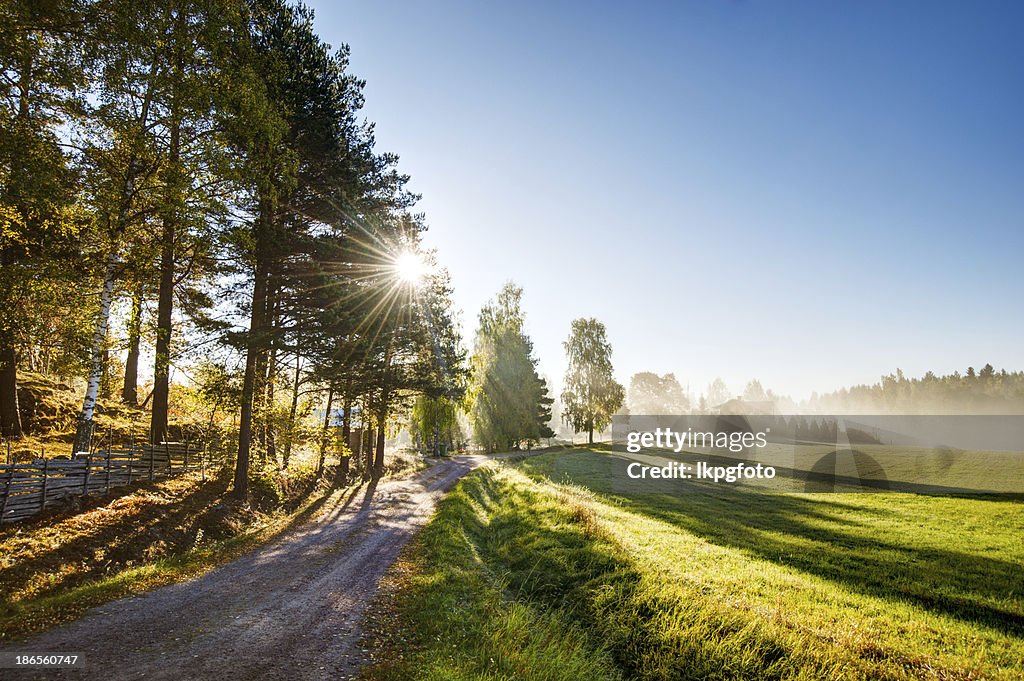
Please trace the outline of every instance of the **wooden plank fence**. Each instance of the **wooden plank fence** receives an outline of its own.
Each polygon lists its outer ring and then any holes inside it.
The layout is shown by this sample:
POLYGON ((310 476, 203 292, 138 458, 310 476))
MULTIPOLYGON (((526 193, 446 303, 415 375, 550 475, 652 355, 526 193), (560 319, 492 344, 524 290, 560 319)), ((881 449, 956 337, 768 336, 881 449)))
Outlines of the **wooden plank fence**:
POLYGON ((224 462, 224 456, 211 456, 205 447, 199 448, 188 443, 160 443, 155 445, 148 445, 78 454, 72 459, 48 459, 18 464, 0 464, 0 523, 17 522, 40 512, 47 506, 73 496, 107 493, 111 487, 128 485, 138 481, 149 481, 190 471, 201 471, 205 480, 207 468, 224 462))

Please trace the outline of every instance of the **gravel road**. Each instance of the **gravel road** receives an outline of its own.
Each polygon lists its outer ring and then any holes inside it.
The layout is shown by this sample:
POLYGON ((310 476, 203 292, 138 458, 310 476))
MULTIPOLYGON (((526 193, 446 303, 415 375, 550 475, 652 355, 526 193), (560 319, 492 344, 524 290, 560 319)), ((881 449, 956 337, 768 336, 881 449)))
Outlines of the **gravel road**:
POLYGON ((335 505, 319 509, 317 517, 259 549, 200 578, 94 608, 81 619, 24 642, 0 646, 0 652, 39 653, 81 653, 85 667, 77 669, 26 671, 0 670, 2 678, 65 679, 211 681, 229 679, 345 679, 355 674, 365 659, 358 645, 362 618, 377 589, 378 581, 416 530, 429 519, 438 500, 465 474, 486 459, 480 455, 449 458, 409 477, 380 481, 376 486, 361 487, 338 500, 335 505))

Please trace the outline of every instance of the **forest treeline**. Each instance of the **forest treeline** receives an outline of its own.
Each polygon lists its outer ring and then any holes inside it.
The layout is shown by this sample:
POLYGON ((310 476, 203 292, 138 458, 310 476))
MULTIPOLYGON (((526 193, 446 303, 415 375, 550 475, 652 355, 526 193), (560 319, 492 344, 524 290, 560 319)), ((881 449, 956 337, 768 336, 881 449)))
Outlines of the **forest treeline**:
POLYGON ((869 385, 859 385, 820 395, 812 395, 806 405, 818 413, 966 414, 1024 414, 1024 371, 997 370, 989 363, 978 370, 970 366, 962 373, 958 371, 945 375, 937 375, 930 371, 920 378, 909 378, 900 370, 882 377, 879 382, 869 385))
MULTIPOLYGON (((209 428, 230 421, 219 434, 235 451, 234 492, 243 499, 254 467, 287 468, 293 442, 318 444, 320 465, 337 430, 340 480, 349 476, 348 444, 357 440, 362 474, 381 475, 386 437, 402 426, 424 450, 467 441, 489 451, 521 447, 551 436, 551 397, 523 328, 522 290, 510 282, 481 311, 471 353, 464 348, 447 272, 420 244, 427 223, 395 154, 378 150, 372 125, 362 114, 364 82, 350 71, 348 46, 332 48, 316 34, 310 9, 285 0, 3 0, 0 17, 0 433, 9 443, 24 436, 19 407, 19 372, 43 375, 82 388, 81 409, 70 448, 85 452, 94 441, 97 404, 118 400, 148 420, 148 441, 161 443, 171 434, 171 416, 209 414, 209 428)), ((601 431, 621 403, 625 390, 614 381, 604 326, 595 319, 574 320, 565 345, 569 364, 560 417, 577 432, 601 431)))
POLYGON ((938 375, 930 371, 920 378, 908 378, 902 370, 882 376, 877 383, 857 385, 822 394, 814 393, 808 398, 799 402, 764 388, 757 378, 748 382, 740 394, 731 393, 723 380, 716 377, 694 401, 673 374, 658 375, 651 372, 640 372, 632 376, 625 407, 630 414, 705 414, 725 410, 751 409, 753 413, 765 413, 766 408, 777 414, 1024 414, 1024 371, 996 370, 990 363, 978 370, 972 367, 946 375, 938 375))
POLYGON ((377 150, 373 125, 361 116, 364 83, 349 70, 347 46, 332 49, 315 33, 311 10, 280 0, 52 0, 9 0, 0 5, 0 394, 0 430, 8 440, 22 436, 18 405, 18 370, 86 379, 74 450, 88 449, 97 398, 117 366, 120 399, 131 405, 147 402, 151 442, 167 436, 172 368, 186 365, 237 412, 236 494, 245 496, 251 459, 277 459, 279 431, 272 416, 281 386, 293 386, 292 420, 302 385, 326 392, 326 418, 339 411, 346 431, 356 410, 375 433, 371 462, 378 473, 383 463, 384 429, 393 412, 413 396, 459 399, 465 383, 463 356, 445 271, 435 267, 422 282, 409 282, 396 263, 418 250, 425 223, 395 155, 377 150), (139 383, 142 357, 152 357, 152 391, 143 397, 139 383))

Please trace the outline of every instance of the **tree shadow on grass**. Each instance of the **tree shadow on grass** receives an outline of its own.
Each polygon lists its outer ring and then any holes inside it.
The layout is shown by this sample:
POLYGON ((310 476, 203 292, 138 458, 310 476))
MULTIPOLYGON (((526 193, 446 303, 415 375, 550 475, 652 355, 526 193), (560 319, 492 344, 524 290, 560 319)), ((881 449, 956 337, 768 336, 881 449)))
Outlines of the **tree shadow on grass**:
POLYGON ((667 521, 718 545, 740 549, 757 558, 783 565, 833 581, 852 591, 894 601, 906 601, 933 612, 990 627, 1018 636, 1024 635, 1024 609, 1019 598, 1024 589, 1024 568, 1020 564, 948 548, 915 547, 843 530, 850 525, 828 512, 828 505, 843 505, 842 501, 823 501, 788 495, 767 494, 746 490, 726 490, 715 494, 689 494, 684 496, 648 495, 616 498, 625 509, 667 521), (1015 595, 1015 608, 1003 604, 1015 595))
POLYGON ((535 491, 497 479, 493 471, 482 470, 464 480, 459 493, 447 498, 440 516, 457 525, 478 565, 493 575, 489 582, 502 586, 506 600, 529 604, 546 612, 557 612, 562 621, 586 631, 596 649, 608 650, 627 677, 696 679, 719 678, 780 678, 793 671, 797 662, 791 659, 787 644, 763 628, 749 627, 743 620, 714 622, 714 632, 663 631, 655 623, 667 608, 683 611, 689 604, 665 603, 654 594, 642 590, 643 572, 618 544, 592 529, 583 513, 575 513, 545 491, 535 491), (719 644, 705 645, 707 635, 713 634, 719 644))

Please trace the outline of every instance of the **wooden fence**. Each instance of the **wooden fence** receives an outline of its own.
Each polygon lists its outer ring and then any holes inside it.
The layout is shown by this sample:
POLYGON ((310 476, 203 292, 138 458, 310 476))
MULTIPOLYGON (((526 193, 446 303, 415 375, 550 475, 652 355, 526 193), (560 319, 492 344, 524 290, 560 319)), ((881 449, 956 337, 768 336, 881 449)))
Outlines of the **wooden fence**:
POLYGON ((189 471, 201 471, 205 480, 207 467, 224 461, 224 456, 211 457, 205 448, 198 448, 187 443, 161 443, 123 449, 110 449, 89 454, 81 453, 72 459, 47 459, 18 464, 0 464, 0 523, 20 521, 42 511, 46 506, 64 500, 69 497, 108 492, 111 487, 128 485, 133 482, 180 474, 189 471))

